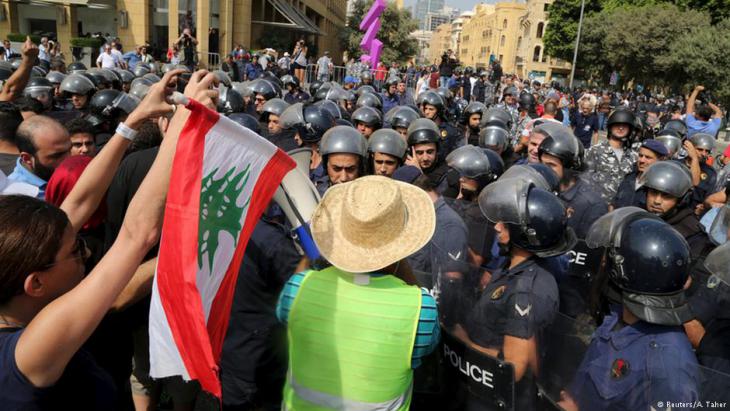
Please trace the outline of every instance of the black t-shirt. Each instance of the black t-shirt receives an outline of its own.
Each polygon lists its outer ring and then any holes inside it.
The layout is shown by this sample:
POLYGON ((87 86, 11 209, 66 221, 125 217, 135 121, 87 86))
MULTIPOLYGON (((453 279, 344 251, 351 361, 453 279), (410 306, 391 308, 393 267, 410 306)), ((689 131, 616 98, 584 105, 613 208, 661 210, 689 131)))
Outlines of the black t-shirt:
POLYGON ((106 410, 114 409, 113 405, 116 397, 116 391, 109 375, 97 365, 93 358, 82 349, 75 353, 65 368, 61 377, 53 386, 44 388, 35 388, 18 369, 15 357, 15 349, 23 330, 7 328, 0 330, 0 387, 0 408, 11 410, 106 410))
POLYGON ((6 176, 10 175, 13 171, 16 165, 19 155, 17 154, 0 153, 0 169, 6 176))

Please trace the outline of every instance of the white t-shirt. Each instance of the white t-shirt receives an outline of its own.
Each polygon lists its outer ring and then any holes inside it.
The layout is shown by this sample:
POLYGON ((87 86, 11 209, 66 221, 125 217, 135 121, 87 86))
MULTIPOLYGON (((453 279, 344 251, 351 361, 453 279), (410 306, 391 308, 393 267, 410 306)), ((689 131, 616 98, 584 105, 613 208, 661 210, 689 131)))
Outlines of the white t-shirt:
POLYGON ((108 54, 105 52, 101 54, 100 54, 98 58, 97 59, 97 63, 101 62, 102 68, 113 68, 117 66, 118 61, 117 57, 113 54, 108 54))
POLYGON ((41 60, 50 61, 50 57, 45 46, 41 44, 41 45, 38 46, 39 51, 38 58, 41 60))

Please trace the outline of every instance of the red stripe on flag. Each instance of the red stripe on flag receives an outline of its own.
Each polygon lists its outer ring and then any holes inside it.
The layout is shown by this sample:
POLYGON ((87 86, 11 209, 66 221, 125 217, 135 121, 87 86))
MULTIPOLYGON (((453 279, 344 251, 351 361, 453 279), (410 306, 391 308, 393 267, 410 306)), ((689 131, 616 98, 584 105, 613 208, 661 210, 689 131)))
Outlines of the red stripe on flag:
POLYGON ((246 246, 255 227, 284 176, 297 165, 294 160, 281 150, 278 149, 261 172, 260 176, 255 185, 252 194, 252 198, 233 258, 212 304, 208 320, 208 330, 210 338, 212 352, 217 365, 219 364, 223 341, 228 327, 232 300, 234 294, 236 281, 246 246))
POLYGON ((201 299, 196 284, 196 278, 198 262, 198 232, 200 196, 205 139, 206 133, 219 121, 219 115, 203 106, 195 101, 191 101, 191 113, 180 135, 172 168, 170 185, 166 205, 162 232, 157 274, 158 289, 162 306, 176 345, 190 378, 199 380, 204 389, 220 397, 221 390, 215 370, 216 366, 210 348, 201 299))

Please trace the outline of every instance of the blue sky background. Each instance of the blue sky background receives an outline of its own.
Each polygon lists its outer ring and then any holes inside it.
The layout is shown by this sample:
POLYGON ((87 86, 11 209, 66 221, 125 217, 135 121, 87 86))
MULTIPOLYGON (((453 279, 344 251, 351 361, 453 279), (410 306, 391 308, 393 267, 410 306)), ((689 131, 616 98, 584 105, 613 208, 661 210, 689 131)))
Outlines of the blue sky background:
MULTIPOLYGON (((446 0, 445 3, 448 6, 457 8, 463 11, 471 10, 475 4, 482 3, 480 2, 487 3, 494 3, 495 1, 486 0, 482 1, 478 0, 446 0)), ((404 4, 406 7, 415 5, 416 0, 404 0, 404 4)))

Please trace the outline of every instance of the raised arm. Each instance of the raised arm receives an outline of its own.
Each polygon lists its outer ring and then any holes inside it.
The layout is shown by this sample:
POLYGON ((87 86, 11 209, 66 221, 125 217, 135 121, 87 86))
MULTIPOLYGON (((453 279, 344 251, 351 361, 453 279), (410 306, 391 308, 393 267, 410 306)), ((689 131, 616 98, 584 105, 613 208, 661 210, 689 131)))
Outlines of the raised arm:
MULTIPOLYGON (((175 114, 155 161, 129 206, 120 233, 109 251, 86 278, 74 288, 47 305, 30 323, 20 338, 16 347, 15 356, 18 368, 34 386, 43 387, 54 385, 72 357, 91 334, 137 269, 143 257, 158 240, 161 228, 172 163, 179 134, 188 116, 188 110, 180 109, 175 114)), ((165 75, 161 81, 154 85, 140 107, 150 112, 169 112, 173 109, 167 102, 175 81, 172 71, 165 75)), ((185 94, 206 104, 212 104, 217 92, 208 88, 215 82, 215 75, 202 71, 193 74, 185 94)))
POLYGON ((693 90, 689 97, 688 97, 686 109, 686 114, 690 114, 694 115, 696 98, 700 92, 704 90, 704 86, 700 85, 697 85, 693 90))
POLYGON ((21 63, 17 70, 10 76, 0 92, 0 101, 12 101, 22 96, 23 91, 27 84, 31 74, 33 66, 38 55, 39 51, 38 47, 27 37, 23 45, 21 53, 22 57, 21 63))

